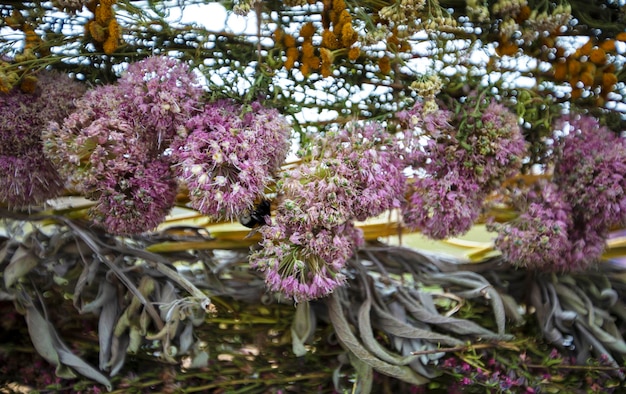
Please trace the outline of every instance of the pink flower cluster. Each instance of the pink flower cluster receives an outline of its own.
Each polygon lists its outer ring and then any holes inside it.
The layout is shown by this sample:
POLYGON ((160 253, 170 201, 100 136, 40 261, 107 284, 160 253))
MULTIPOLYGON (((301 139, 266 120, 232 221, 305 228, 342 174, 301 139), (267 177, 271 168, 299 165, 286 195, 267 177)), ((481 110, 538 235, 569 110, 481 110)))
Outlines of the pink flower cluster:
POLYGON ((118 234, 130 234, 150 230, 162 221, 173 205, 177 189, 177 181, 171 169, 167 149, 176 136, 177 131, 194 112, 203 92, 193 74, 185 64, 169 57, 150 57, 131 65, 116 85, 100 86, 86 93, 76 104, 76 110, 62 122, 53 122, 44 133, 44 151, 71 187, 83 192, 85 196, 97 202, 88 212, 92 218, 110 232, 118 234))
POLYGON ((571 251, 572 245, 567 232, 572 228, 572 210, 570 205, 564 200, 563 195, 553 182, 546 181, 540 181, 530 189, 518 195, 514 200, 517 209, 522 212, 520 216, 512 221, 501 224, 497 223, 489 223, 488 228, 492 231, 497 231, 498 235, 495 241, 496 248, 502 251, 504 258, 517 266, 530 269, 555 270, 563 271, 569 267, 567 257, 571 251))
POLYGON ((327 133, 325 137, 316 139, 307 153, 307 159, 298 167, 285 171, 278 182, 279 202, 274 224, 261 228, 263 237, 262 248, 251 255, 251 265, 265 272, 267 285, 271 290, 280 291, 299 302, 325 296, 344 283, 345 277, 341 272, 354 250, 363 243, 362 231, 354 227, 353 220, 363 220, 380 214, 390 208, 399 207, 405 187, 405 177, 402 171, 404 164, 396 141, 379 123, 368 123, 351 125, 335 133, 327 133))
POLYGON ((244 210, 252 208, 256 200, 262 196, 267 186, 286 158, 290 145, 291 126, 275 109, 265 108, 258 101, 246 106, 225 100, 206 104, 202 111, 187 121, 184 128, 180 130, 180 138, 173 144, 172 158, 178 165, 178 174, 188 187, 192 207, 207 215, 217 219, 234 219, 244 210))
POLYGON ((160 152, 171 144, 177 134, 178 129, 194 114, 198 112, 201 108, 199 104, 203 91, 193 73, 187 65, 173 58, 161 56, 153 56, 129 65, 128 69, 118 82, 119 89, 123 94, 123 99, 121 103, 121 111, 124 117, 131 121, 133 125, 137 130, 142 145, 152 151, 160 152))
POLYGON ((411 110, 399 112, 397 116, 405 129, 406 143, 413 150, 408 155, 407 164, 419 170, 414 178, 407 201, 403 208, 403 220, 410 229, 419 229, 427 236, 439 239, 461 234, 469 230, 480 214, 484 198, 504 181, 520 170, 526 150, 526 145, 515 115, 502 105, 493 101, 483 102, 475 98, 464 103, 456 115, 445 109, 424 113, 422 103, 418 102, 411 110), (424 137, 428 137, 425 143, 420 142, 424 137))
POLYGON ((0 176, 0 202, 12 208, 20 208, 41 203, 60 194, 63 189, 63 180, 49 161, 44 157, 41 134, 49 121, 62 121, 74 108, 74 100, 81 96, 86 89, 83 84, 72 80, 64 74, 44 71, 37 74, 37 89, 33 94, 20 92, 17 88, 6 94, 0 94, 0 176))
POLYGON ((251 266, 260 270, 265 273, 265 281, 269 290, 282 293, 298 302, 324 297, 332 292, 335 288, 344 284, 347 277, 341 272, 347 260, 352 254, 355 248, 363 243, 362 233, 360 229, 355 228, 352 222, 347 222, 329 229, 323 228, 312 229, 305 232, 294 229, 291 223, 285 221, 286 217, 279 212, 276 222, 270 226, 264 226, 259 230, 263 236, 260 249, 252 253, 250 260, 251 266))
POLYGON ((171 58, 156 56, 132 63, 116 84, 97 87, 87 92, 76 104, 75 111, 62 121, 52 122, 44 132, 44 151, 70 187, 96 202, 89 212, 92 219, 112 233, 129 234, 150 230, 160 223, 173 205, 180 178, 189 187, 192 207, 217 219, 232 219, 253 206, 263 193, 284 160, 290 147, 290 124, 274 109, 265 108, 258 101, 245 106, 224 100, 206 105, 202 99, 203 91, 187 65, 171 58))
POLYGON ((626 141, 598 123, 597 119, 587 116, 575 116, 562 117, 556 125, 555 161, 553 183, 543 182, 539 184, 540 190, 524 194, 520 200, 528 200, 528 205, 521 208, 522 213, 519 218, 507 224, 493 226, 499 234, 495 244, 511 262, 520 266, 551 271, 564 271, 584 269, 601 258, 610 227, 626 225, 626 141))

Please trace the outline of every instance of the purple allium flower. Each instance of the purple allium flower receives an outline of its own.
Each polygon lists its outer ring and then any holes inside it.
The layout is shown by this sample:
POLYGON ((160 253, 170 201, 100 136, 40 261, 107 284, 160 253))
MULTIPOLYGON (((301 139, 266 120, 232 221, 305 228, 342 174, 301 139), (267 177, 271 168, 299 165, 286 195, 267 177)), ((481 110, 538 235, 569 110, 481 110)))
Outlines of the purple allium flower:
POLYGON ((261 229, 263 248, 251 257, 251 265, 265 272, 267 284, 270 290, 282 292, 298 301, 323 297, 346 280, 341 271, 355 249, 363 243, 362 232, 353 226, 353 220, 363 220, 399 206, 405 189, 405 177, 402 171, 404 164, 396 141, 381 125, 373 123, 359 124, 355 123, 334 133, 327 133, 324 138, 316 138, 308 148, 308 154, 300 165, 284 171, 277 183, 278 205, 274 224, 261 229))
POLYGON ((603 225, 595 227, 589 223, 582 223, 574 219, 574 224, 572 229, 569 234, 569 238, 572 246, 566 255, 566 257, 569 262, 569 269, 573 271, 586 269, 593 264, 599 261, 606 247, 606 240, 608 236, 608 229, 603 225))
POLYGON ((98 203, 89 212, 94 220, 113 233, 126 234, 153 229, 165 216, 173 204, 177 187, 176 179, 168 167, 171 158, 168 149, 186 120, 196 111, 202 90, 186 65, 168 57, 150 57, 131 65, 118 84, 94 88, 77 102, 75 111, 61 123, 51 123, 45 132, 45 153, 54 163, 69 185, 98 203))
MULTIPOLYGON (((50 122, 47 128, 43 130, 44 148, 45 155, 52 161, 59 172, 68 181, 68 185, 80 190, 81 176, 74 173, 87 171, 85 164, 96 146, 106 143, 109 139, 106 130, 100 130, 96 127, 92 127, 88 133, 83 131, 88 128, 97 120, 106 119, 120 119, 118 111, 121 100, 121 95, 116 85, 107 85, 95 88, 86 92, 81 99, 77 100, 75 111, 62 120, 50 122)), ((110 146, 115 147, 115 140, 110 146)))
POLYGON ((505 180, 520 170, 526 149, 526 145, 515 115, 503 106, 493 101, 478 106, 472 99, 462 105, 470 109, 460 111, 455 117, 452 112, 444 109, 424 112, 422 103, 418 102, 412 109, 400 112, 397 117, 405 131, 405 145, 414 151, 407 153, 408 163, 416 172, 415 181, 410 190, 408 201, 403 207, 403 218, 410 229, 420 228, 423 233, 433 238, 440 239, 464 233, 469 230, 481 212, 482 200, 505 180))
POLYGON ((396 117, 400 122, 401 127, 405 130, 411 130, 418 128, 424 133, 434 138, 438 138, 445 134, 450 134, 455 131, 452 125, 453 117, 453 112, 440 108, 436 111, 432 112, 424 112, 424 103, 421 101, 417 101, 412 108, 397 112, 396 117))
POLYGON ((331 293, 335 288, 344 284, 346 280, 345 274, 340 273, 346 261, 352 254, 355 247, 363 243, 362 232, 350 222, 331 229, 323 229, 300 234, 286 224, 280 222, 270 226, 264 226, 260 230, 263 235, 262 248, 251 255, 250 260, 251 266, 260 270, 265 273, 266 283, 269 290, 281 292, 299 302, 323 297, 331 293))
POLYGON ((251 102, 249 110, 244 108, 243 123, 244 127, 253 132, 255 143, 264 147, 265 151, 264 155, 266 163, 265 165, 272 174, 278 171, 286 158, 290 148, 291 126, 285 117, 280 114, 277 109, 263 106, 259 101, 251 102))
MULTIPOLYGON (((150 162, 128 163, 110 168, 99 182, 98 197, 96 205, 90 208, 90 215, 96 223, 101 225, 110 232, 116 234, 133 234, 152 229, 161 223, 173 205, 177 190, 177 183, 168 161, 163 158, 159 158, 150 162)), ((122 163, 118 159, 117 164, 122 163)))
POLYGON ((147 147, 161 151, 169 146, 173 140, 178 130, 190 116, 199 111, 199 102, 203 92, 195 76, 186 64, 174 58, 163 56, 153 56, 131 64, 117 83, 124 98, 120 104, 121 115, 128 121, 133 121, 143 143, 147 147))
POLYGON ((606 246, 606 238, 611 227, 626 225, 626 141, 605 127, 600 126, 598 120, 589 116, 572 115, 559 119, 555 128, 560 135, 556 135, 554 180, 573 210, 573 223, 569 236, 572 246, 567 255, 572 269, 583 269, 598 261, 606 246))
POLYGON ((336 135, 328 135, 324 141, 323 151, 325 158, 335 158, 345 165, 350 179, 355 188, 354 193, 357 197, 352 202, 352 216, 358 220, 363 221, 370 217, 374 217, 391 208, 399 208, 403 199, 406 186, 406 177, 403 172, 405 166, 397 140, 378 122, 369 122, 362 124, 354 123, 338 131, 336 135))
POLYGON ((409 229, 420 229, 425 235, 435 239, 441 239, 465 233, 470 229, 481 212, 483 195, 479 185, 475 184, 471 178, 462 176, 457 172, 453 170, 441 178, 416 178, 414 183, 411 187, 410 195, 406 204, 403 208, 403 221, 409 229))
POLYGON ((608 230, 611 226, 626 225, 626 141, 605 127, 601 127, 597 119, 587 116, 572 116, 561 119, 556 125, 557 130, 569 130, 568 134, 557 139, 556 148, 556 161, 553 178, 575 211, 576 221, 598 229, 603 228, 608 230))
POLYGON ((7 204, 11 208, 17 208, 40 203, 50 198, 58 196, 63 191, 63 181, 57 172, 49 161, 42 157, 42 151, 38 148, 34 148, 29 152, 23 152, 19 156, 7 155, 0 155, 0 201, 7 204))
POLYGON ((252 103, 253 112, 245 111, 245 108, 230 101, 223 100, 207 104, 202 112, 189 120, 172 150, 172 160, 179 164, 178 171, 179 175, 188 187, 192 207, 207 215, 220 219, 231 219, 236 217, 243 211, 252 207, 256 199, 263 194, 264 190, 281 163, 285 160, 289 147, 290 125, 273 110, 264 109, 257 103, 252 103))
POLYGON ((42 202, 58 195, 63 189, 63 181, 50 162, 43 154, 42 132, 50 121, 60 121, 74 109, 74 101, 85 92, 84 84, 71 80, 68 76, 55 72, 44 71, 37 74, 38 81, 36 91, 30 95, 15 89, 6 94, 0 94, 0 161, 0 202, 6 203, 11 207, 21 207, 42 202))
MULTIPOLYGON (((44 134, 48 139, 45 145, 45 153, 52 159, 59 171, 65 178, 69 186, 84 193, 88 198, 98 198, 96 191, 100 188, 99 184, 103 179, 111 176, 109 171, 112 167, 125 164, 130 160, 135 163, 144 161, 148 159, 148 152, 139 142, 136 134, 132 125, 120 118, 115 118, 106 116, 96 117, 96 111, 79 111, 71 114, 65 121, 62 126, 52 123, 44 134)), ((91 92, 78 104, 82 107, 91 100, 96 99, 99 95, 91 92)))
POLYGON ((573 247, 569 234, 573 225, 571 208, 556 185, 550 182, 543 181, 536 184, 533 189, 519 196, 517 200, 525 202, 526 207, 519 207, 522 212, 519 217, 509 222, 501 224, 489 224, 488 229, 498 231, 498 236, 495 241, 496 246, 507 260, 519 267, 549 271, 563 271, 572 269, 572 262, 568 257, 572 252, 573 247))
POLYGON ((325 136, 314 139, 311 145, 302 154, 304 158, 303 162, 295 168, 284 171, 277 185, 278 190, 288 204, 283 204, 294 221, 310 228, 323 227, 330 228, 351 220, 364 220, 378 215, 389 209, 400 207, 406 186, 406 178, 403 172, 404 164, 397 141, 378 123, 354 123, 336 132, 328 132, 325 136))
MULTIPOLYGON (((503 105, 491 101, 481 112, 469 111, 463 111, 454 118, 450 111, 443 110, 425 115, 425 119, 417 123, 418 127, 424 128, 432 138, 424 148, 425 154, 419 157, 430 173, 435 173, 440 176, 448 172, 449 167, 459 165, 469 172, 467 176, 475 177, 475 182, 481 186, 485 193, 491 192, 504 180, 516 174, 522 166, 522 160, 526 151, 526 144, 517 121, 517 117, 503 105)), ((466 106, 474 105, 470 101, 466 106)))
POLYGON ((473 130, 467 133, 467 138, 465 142, 471 146, 469 153, 478 182, 490 191, 499 186, 501 182, 515 175, 521 169, 523 159, 526 155, 527 145, 525 141, 516 115, 503 105, 492 100, 473 125, 473 130))
POLYGON ((315 160, 303 163, 297 167, 285 171, 277 184, 277 189, 281 192, 283 200, 278 209, 279 214, 289 218, 291 222, 306 229, 321 228, 331 228, 342 224, 354 217, 353 205, 360 196, 355 185, 354 170, 339 159, 333 158, 327 158, 323 161, 315 160))

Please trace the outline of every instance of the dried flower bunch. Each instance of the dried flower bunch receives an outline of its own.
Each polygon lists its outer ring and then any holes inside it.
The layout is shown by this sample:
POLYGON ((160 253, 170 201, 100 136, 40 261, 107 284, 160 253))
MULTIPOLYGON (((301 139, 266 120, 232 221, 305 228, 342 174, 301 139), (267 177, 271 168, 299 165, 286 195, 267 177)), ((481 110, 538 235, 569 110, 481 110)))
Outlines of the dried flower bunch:
POLYGON ((585 269, 598 260, 604 251, 609 229, 626 224, 626 145, 625 140, 599 124, 597 119, 587 116, 570 115, 559 119, 555 126, 556 136, 554 173, 552 181, 543 181, 516 197, 516 203, 522 214, 516 219, 508 223, 492 225, 499 233, 496 244, 506 258, 519 266, 547 271, 564 271, 585 269))
MULTIPOLYGON (((62 182, 96 202, 88 212, 93 221, 113 234, 131 234, 151 230, 161 223, 174 204, 180 181, 188 188, 191 207, 217 220, 232 220, 253 207, 274 185, 276 216, 259 230, 263 237, 261 248, 252 254, 250 264, 264 272, 269 290, 279 291, 299 301, 323 297, 347 280, 341 270, 364 238, 355 223, 399 208, 406 226, 439 240, 467 232, 484 212, 484 200, 520 171, 528 149, 515 114, 499 103, 480 94, 470 94, 463 103, 438 104, 432 94, 396 116, 401 132, 391 132, 380 122, 354 123, 316 138, 300 152, 301 164, 281 170, 290 146, 291 126, 278 112, 255 101, 244 105, 230 100, 204 101, 203 90, 186 64, 172 58, 155 56, 132 64, 116 84, 100 86, 86 92, 80 99, 61 89, 58 103, 75 103, 59 109, 61 116, 38 110, 51 123, 29 128, 30 139, 18 139, 5 128, 11 150, 21 160, 50 160, 60 175, 21 177, 19 182, 28 181, 33 202, 44 199, 32 184, 35 179, 57 182, 46 192, 60 191, 62 182)), ((589 117, 571 116, 554 125, 564 136, 557 139, 553 180, 522 189, 511 201, 521 215, 511 222, 489 225, 498 232, 495 244, 516 266, 546 270, 583 269, 600 257, 610 227, 625 224, 624 141, 589 117)), ((13 194, 4 198, 11 205, 28 204, 15 198, 22 193, 15 182, 3 189, 13 194)), ((6 96, 7 108, 30 96, 16 93, 6 96)), ((39 88, 46 88, 45 77, 39 88)))
POLYGON ((116 84, 97 87, 84 95, 76 104, 76 110, 62 122, 54 122, 44 131, 45 151, 70 186, 96 202, 89 212, 92 219, 114 234, 131 234, 151 230, 161 223, 173 205, 178 188, 177 175, 190 187, 192 207, 218 219, 233 219, 243 210, 252 206, 285 158, 289 148, 290 126, 276 111, 255 102, 246 107, 226 101, 204 104, 202 99, 203 91, 193 74, 186 65, 172 58, 155 56, 132 64, 116 84))
POLYGON ((44 132, 44 151, 68 181, 68 185, 97 202, 90 210, 90 217, 109 231, 119 234, 131 234, 152 229, 161 223, 173 205, 178 186, 171 167, 170 155, 165 153, 185 119, 191 116, 202 94, 202 89, 196 82, 195 77, 186 65, 167 57, 151 57, 142 61, 134 63, 115 85, 100 86, 88 92, 76 104, 77 110, 62 122, 53 122, 44 132))
POLYGON ((405 187, 405 180, 399 146, 394 138, 378 123, 350 124, 345 128, 317 139, 303 154, 303 161, 298 167, 284 171, 277 185, 279 200, 275 222, 260 230, 263 236, 262 249, 253 253, 250 259, 251 265, 265 272, 266 282, 271 290, 282 292, 300 302, 325 296, 344 283, 346 278, 342 271, 348 259, 363 242, 362 231, 354 227, 354 221, 376 216, 389 209, 399 207, 405 187))
MULTIPOLYGON (((169 57, 150 57, 131 65, 116 84, 95 87, 76 100, 83 89, 59 90, 55 101, 60 107, 47 106, 45 112, 37 105, 42 95, 32 96, 19 92, 4 97, 6 107, 32 108, 31 119, 46 118, 24 132, 29 138, 7 138, 12 156, 5 153, 5 172, 19 173, 19 168, 41 168, 53 174, 5 178, 5 201, 14 207, 45 200, 62 190, 63 182, 96 202, 88 213, 95 223, 116 234, 131 234, 151 230, 161 223, 173 205, 180 180, 187 186, 192 208, 218 220, 232 220, 255 206, 275 181, 276 217, 259 230, 263 237, 261 248, 252 254, 250 264, 264 272, 268 288, 300 301, 323 297, 345 282, 344 264, 364 239, 354 224, 393 209, 401 209, 405 225, 437 240, 464 233, 471 228, 482 213, 485 199, 520 171, 527 149, 516 116, 501 104, 474 93, 451 109, 431 96, 396 115, 402 132, 391 133, 379 122, 354 123, 319 137, 301 151, 301 164, 284 170, 280 169, 290 147, 291 126, 278 112, 257 102, 243 105, 230 100, 202 101, 203 90, 187 65, 169 57), (29 160, 42 162, 39 167, 16 165, 29 160), (410 183, 405 169, 413 169, 410 183), (31 196, 29 200, 17 200, 17 196, 31 196), (18 104, 28 99, 31 106, 18 104)), ((557 139, 553 182, 542 181, 522 191, 512 200, 521 216, 507 223, 489 225, 498 232, 495 244, 514 265, 535 269, 562 270, 585 268, 600 257, 610 227, 626 223, 624 142, 591 117, 569 117, 554 126, 565 136, 557 139)), ((46 75, 41 76, 40 89, 49 89, 46 75)), ((12 123, 6 118, 6 135, 12 123)))
MULTIPOLYGON (((55 389, 98 392, 103 389, 181 391, 205 379, 194 390, 267 392, 279 387, 301 392, 321 391, 387 392, 560 391, 618 392, 626 380, 624 255, 625 195, 626 14, 622 1, 572 2, 530 0, 454 1, 430 0, 337 0, 140 2, 109 0, 54 0, 47 2, 0 2, 0 217, 0 308, 24 315, 3 321, 5 333, 25 321, 28 329, 19 333, 65 379, 80 375, 102 385, 94 388, 57 380, 42 370, 35 380, 55 389), (184 377, 174 365, 155 379, 142 371, 133 377, 124 358, 136 353, 185 367, 184 377), (488 242, 466 255, 477 265, 448 260, 443 249, 470 230, 488 242), (379 236, 395 236, 406 245, 442 245, 433 255, 387 244, 379 236), (242 378, 209 378, 211 368, 221 374, 225 354, 242 378), (218 10, 225 9, 223 25, 200 17, 200 8, 218 10), (284 163, 294 142, 301 144, 298 161, 284 163), (87 355, 84 343, 97 340, 99 360, 87 355), (278 347, 290 336, 297 362, 278 347), (78 194, 92 203, 67 208, 78 194), (317 357, 312 373, 297 375, 317 357), (220 222, 237 220, 252 231, 220 222), (260 352, 242 354, 251 342, 260 352), (443 242, 424 242, 417 233, 443 242), (80 338, 65 333, 82 329, 80 338)), ((1 352, 0 387, 16 361, 17 342, 1 352)))
POLYGON ((258 102, 254 102, 247 106, 224 100, 220 100, 211 103, 207 103, 202 111, 189 119, 179 131, 179 137, 173 145, 172 159, 176 164, 178 174, 188 187, 191 206, 204 214, 220 220, 231 220, 238 217, 242 211, 252 208, 256 200, 262 197, 266 189, 284 161, 290 147, 291 126, 275 109, 265 108, 258 102))
POLYGON ((414 148, 407 164, 424 173, 416 176, 403 209, 404 221, 411 229, 419 228, 427 235, 436 239, 442 239, 467 232, 480 215, 482 203, 487 195, 493 191, 505 180, 516 174, 522 166, 522 161, 526 153, 526 145, 515 115, 499 103, 475 97, 465 102, 456 114, 445 108, 425 111, 423 102, 418 102, 412 109, 396 114, 404 128, 407 142, 414 148), (424 147, 420 148, 418 138, 429 137, 424 147))
POLYGON ((41 134, 49 121, 61 122, 75 107, 74 100, 79 98, 85 90, 84 86, 61 73, 44 71, 37 75, 37 88, 31 92, 24 92, 17 86, 6 93, 0 93, 0 164, 0 201, 10 207, 20 208, 41 203, 60 194, 63 189, 63 180, 50 161, 44 155, 41 134))

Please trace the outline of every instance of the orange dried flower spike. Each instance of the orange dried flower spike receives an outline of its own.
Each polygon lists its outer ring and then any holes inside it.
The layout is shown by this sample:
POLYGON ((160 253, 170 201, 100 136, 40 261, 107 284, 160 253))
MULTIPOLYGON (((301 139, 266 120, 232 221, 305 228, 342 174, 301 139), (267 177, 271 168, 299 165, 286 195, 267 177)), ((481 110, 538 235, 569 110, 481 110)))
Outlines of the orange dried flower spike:
POLYGON ((612 73, 603 73, 602 76, 602 87, 603 91, 611 91, 613 90, 615 85, 618 81, 618 79, 616 75, 612 73))
POLYGON ((300 36, 304 38, 305 39, 311 38, 314 34, 316 29, 315 28, 314 24, 311 22, 307 22, 309 23, 304 24, 300 30, 300 36))
POLYGON ((583 84, 586 87, 592 87, 594 83, 595 75, 592 74, 588 72, 585 72, 580 74, 579 79, 583 84))
POLYGON ((342 39, 341 39, 343 46, 344 47, 348 48, 358 40, 358 35, 354 30, 351 24, 345 24, 342 29, 341 33, 342 35, 342 39))
POLYGON ((95 42, 100 43, 104 42, 106 39, 107 35, 105 30, 103 26, 100 25, 100 24, 93 20, 92 20, 87 23, 86 27, 88 28, 89 32, 89 33, 95 42))
POLYGON ((324 47, 330 49, 335 49, 339 48, 339 42, 337 38, 333 32, 327 29, 325 29, 322 33, 322 40, 321 47, 324 47))
POLYGON ((615 50, 615 40, 611 39, 608 39, 600 43, 599 47, 605 51, 608 52, 614 52, 615 50))
POLYGON ((521 7, 518 13, 515 17, 515 21, 519 24, 520 24, 525 21, 530 17, 532 11, 530 7, 526 5, 521 7))
POLYGON ((273 39, 276 44, 281 43, 284 37, 284 32, 281 28, 277 28, 273 33, 273 39))
POLYGON ((556 81, 563 81, 566 79, 567 75, 567 64, 563 62, 559 62, 561 63, 556 63, 554 66, 554 77, 556 81))
POLYGON ((606 63, 607 61, 606 52, 601 48, 593 48, 590 53, 589 58, 589 60, 593 63, 597 65, 602 65, 606 63))
POLYGON ((500 56, 511 56, 515 55, 518 51, 519 49, 517 45, 511 41, 509 40, 501 39, 499 43, 498 47, 496 47, 496 53, 500 56))
POLYGON ((299 57, 299 53, 298 49, 294 47, 291 47, 287 49, 286 54, 287 58, 284 64, 285 67, 288 71, 292 68, 299 57))
POLYGON ((285 34, 283 40, 285 46, 289 48, 291 47, 295 47, 296 45, 296 41, 295 37, 289 34, 285 34))
POLYGON ((352 47, 348 52, 348 56, 349 60, 354 61, 356 61, 360 55, 360 48, 358 47, 352 47))
POLYGON ((576 50, 575 55, 577 57, 585 56, 589 56, 593 47, 593 44, 591 39, 589 39, 585 44, 576 50))
POLYGON ((580 73, 581 67, 581 63, 577 60, 570 57, 569 57, 566 62, 568 70, 568 73, 572 76, 576 76, 580 73))
POLYGON ((21 81, 19 87, 20 90, 25 93, 34 93, 36 89, 38 80, 36 76, 32 75, 26 75, 21 81))
POLYGON ((95 14, 95 18, 96 22, 102 25, 106 25, 109 21, 111 19, 112 19, 114 14, 111 6, 106 6, 101 3, 96 7, 95 14))
POLYGON ((391 72, 391 63, 389 57, 385 56, 382 57, 378 59, 378 66, 380 70, 380 72, 387 75, 391 72))
POLYGON ((314 55, 314 47, 312 42, 310 41, 304 41, 302 45, 302 56, 305 57, 313 57, 314 55))

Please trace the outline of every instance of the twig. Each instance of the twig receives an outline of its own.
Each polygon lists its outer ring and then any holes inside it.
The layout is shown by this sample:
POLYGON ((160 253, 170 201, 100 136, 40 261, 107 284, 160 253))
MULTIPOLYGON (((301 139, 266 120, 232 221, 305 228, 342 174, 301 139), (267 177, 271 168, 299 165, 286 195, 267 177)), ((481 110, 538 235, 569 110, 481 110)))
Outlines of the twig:
POLYGON ((576 370, 590 370, 613 371, 621 371, 626 370, 626 367, 598 366, 573 365, 553 365, 549 366, 533 364, 524 364, 525 367, 537 369, 553 369, 576 370))
MULTIPOLYGON (((459 346, 444 348, 432 349, 428 350, 416 351, 411 352, 412 355, 424 355, 442 353, 463 352, 472 349, 485 349, 499 347, 502 345, 499 343, 480 343, 482 344, 467 345, 459 346)), ((507 348, 507 346, 503 346, 501 347, 507 348)))

